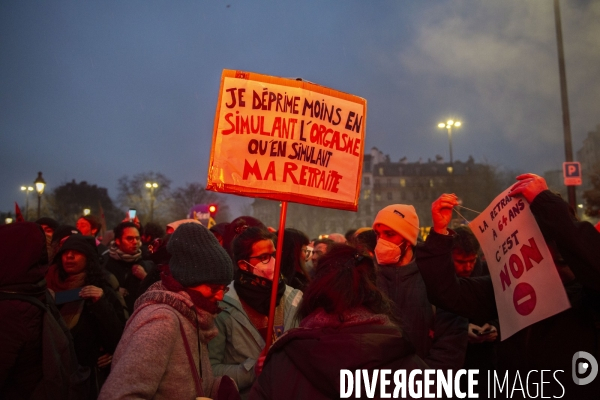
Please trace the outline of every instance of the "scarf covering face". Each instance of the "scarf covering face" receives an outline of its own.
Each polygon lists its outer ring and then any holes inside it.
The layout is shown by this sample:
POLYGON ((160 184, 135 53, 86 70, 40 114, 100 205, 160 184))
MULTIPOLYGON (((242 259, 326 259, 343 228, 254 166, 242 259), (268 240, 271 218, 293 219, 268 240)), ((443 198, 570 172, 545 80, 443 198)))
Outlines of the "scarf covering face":
MULTIPOLYGON (((86 275, 85 271, 72 275, 67 275, 67 277, 64 281, 60 279, 58 272, 58 268, 57 264, 54 264, 49 267, 46 277, 47 283, 47 287, 55 292, 60 292, 78 288, 85 286, 85 279, 86 275)), ((69 330, 71 330, 77 325, 84 307, 85 299, 80 299, 82 300, 73 301, 63 304, 59 310, 69 330)))
POLYGON ((109 244, 109 253, 110 257, 117 260, 121 260, 129 263, 134 262, 140 259, 142 254, 140 247, 135 254, 128 254, 121 251, 116 244, 114 240, 109 244))
MULTIPOLYGON (((243 270, 239 270, 239 275, 234 281, 234 288, 241 299, 256 311, 263 315, 269 315, 272 281, 255 275, 243 270)), ((276 304, 278 306, 286 288, 285 282, 281 279, 279 279, 276 304)))
POLYGON ((221 312, 222 310, 219 306, 217 300, 212 300, 208 299, 198 292, 185 287, 172 277, 172 276, 167 265, 162 269, 161 276, 161 280, 165 288, 168 290, 176 293, 181 292, 187 293, 195 306, 211 314, 216 314, 221 312))
POLYGON ((135 310, 148 304, 165 304, 175 309, 199 330, 199 340, 203 343, 207 343, 212 339, 217 336, 218 330, 214 322, 214 315, 202 309, 197 308, 187 292, 183 291, 175 292, 167 288, 161 280, 152 285, 136 300, 134 308, 135 310))
POLYGON ((72 275, 67 275, 67 277, 64 281, 60 279, 59 274, 58 268, 57 264, 52 264, 54 265, 50 266, 46 275, 47 287, 55 292, 59 292, 73 289, 78 288, 85 286, 85 279, 86 275, 85 271, 72 275))

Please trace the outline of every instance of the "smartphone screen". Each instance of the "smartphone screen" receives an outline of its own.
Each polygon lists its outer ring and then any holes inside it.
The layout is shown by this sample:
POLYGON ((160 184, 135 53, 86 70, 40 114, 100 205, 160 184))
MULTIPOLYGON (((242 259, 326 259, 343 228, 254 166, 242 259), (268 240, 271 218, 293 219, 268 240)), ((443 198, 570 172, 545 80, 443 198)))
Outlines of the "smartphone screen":
POLYGON ((136 209, 129 209, 129 218, 132 222, 135 218, 136 216, 136 209))
POLYGON ((80 300, 83 298, 79 297, 79 292, 80 292, 82 288, 76 288, 70 290, 58 292, 55 293, 55 303, 58 305, 74 301, 80 300))

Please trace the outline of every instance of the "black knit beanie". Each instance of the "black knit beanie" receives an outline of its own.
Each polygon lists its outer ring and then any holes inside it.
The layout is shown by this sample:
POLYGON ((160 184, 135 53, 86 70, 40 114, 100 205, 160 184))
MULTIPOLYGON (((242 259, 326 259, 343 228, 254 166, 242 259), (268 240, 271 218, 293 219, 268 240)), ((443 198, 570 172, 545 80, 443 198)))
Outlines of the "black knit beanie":
POLYGON ((185 287, 193 287, 202 284, 219 284, 228 285, 233 279, 233 264, 225 249, 221 246, 215 236, 204 226, 194 223, 184 223, 178 227, 172 235, 167 245, 167 249, 171 256, 169 264, 172 276, 185 287))
POLYGON ((58 256, 62 255, 65 251, 70 250, 74 250, 79 252, 83 254, 88 258, 97 257, 97 252, 95 246, 90 240, 94 240, 94 237, 86 237, 79 234, 75 234, 68 237, 60 249, 57 253, 57 257, 58 256))

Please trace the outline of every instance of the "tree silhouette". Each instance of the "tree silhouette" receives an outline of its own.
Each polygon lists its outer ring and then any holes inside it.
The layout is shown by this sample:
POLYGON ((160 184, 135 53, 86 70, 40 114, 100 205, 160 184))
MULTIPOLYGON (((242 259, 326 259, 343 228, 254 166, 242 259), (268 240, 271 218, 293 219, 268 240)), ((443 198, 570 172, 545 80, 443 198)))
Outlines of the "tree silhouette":
POLYGON ((176 220, 186 218, 191 207, 197 204, 209 204, 213 203, 218 204, 218 210, 215 216, 216 223, 223 222, 230 222, 231 215, 229 207, 224 196, 217 193, 205 190, 202 184, 196 183, 188 183, 184 186, 176 189, 171 193, 170 212, 171 220, 176 220))
POLYGON ((101 207, 105 217, 107 228, 110 229, 123 219, 124 213, 115 206, 106 189, 95 185, 91 185, 84 181, 77 183, 74 179, 72 181, 57 187, 52 191, 51 195, 47 197, 48 208, 50 212, 59 223, 74 225, 83 213, 84 208, 90 209, 92 215, 101 217, 101 207))
POLYGON ((591 189, 584 191, 583 196, 585 203, 585 214, 590 217, 600 217, 600 163, 596 163, 588 174, 590 180, 592 185, 591 189))
POLYGON ((132 177, 124 176, 119 179, 117 187, 118 193, 117 199, 120 206, 125 209, 132 208, 136 209, 138 217, 143 224, 150 222, 149 219, 152 200, 150 194, 154 194, 154 221, 163 224, 170 223, 168 214, 169 206, 170 188, 171 180, 162 174, 151 171, 137 174, 132 177), (146 186, 146 182, 157 183, 158 187, 152 193, 146 186))

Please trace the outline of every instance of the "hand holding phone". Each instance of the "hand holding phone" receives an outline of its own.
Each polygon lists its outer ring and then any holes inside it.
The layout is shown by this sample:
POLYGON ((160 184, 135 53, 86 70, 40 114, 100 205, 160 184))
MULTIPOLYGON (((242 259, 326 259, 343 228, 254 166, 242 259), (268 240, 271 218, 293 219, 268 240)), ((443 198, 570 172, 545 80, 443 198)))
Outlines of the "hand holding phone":
POLYGON ((488 328, 484 330, 479 330, 473 331, 479 336, 483 336, 491 334, 491 333, 495 331, 492 328, 488 328))

